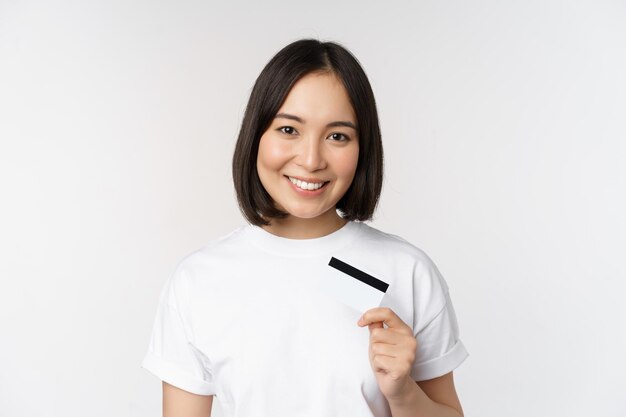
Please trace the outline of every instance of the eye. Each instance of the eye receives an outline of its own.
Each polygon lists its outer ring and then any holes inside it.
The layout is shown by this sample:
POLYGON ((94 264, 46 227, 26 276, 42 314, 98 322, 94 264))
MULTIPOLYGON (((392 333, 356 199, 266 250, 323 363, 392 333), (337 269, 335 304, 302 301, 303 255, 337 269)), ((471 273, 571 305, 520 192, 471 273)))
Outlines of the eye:
POLYGON ((343 142, 348 141, 349 139, 349 137, 341 133, 337 133, 332 133, 330 137, 334 139, 335 139, 338 137, 342 137, 344 138, 336 141, 343 142))
POLYGON ((277 129, 277 130, 288 135, 292 135, 295 130, 293 127, 289 126, 284 126, 277 129))

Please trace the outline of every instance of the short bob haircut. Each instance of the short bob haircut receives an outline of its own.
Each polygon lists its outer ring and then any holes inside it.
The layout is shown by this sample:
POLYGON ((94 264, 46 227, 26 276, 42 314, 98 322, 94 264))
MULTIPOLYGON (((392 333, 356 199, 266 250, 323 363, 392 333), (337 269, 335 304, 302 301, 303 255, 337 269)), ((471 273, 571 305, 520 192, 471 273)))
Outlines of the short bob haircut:
POLYGON ((300 39, 284 47, 268 62, 256 80, 247 105, 232 159, 232 174, 239 207, 248 222, 257 226, 271 224, 266 219, 285 217, 290 214, 278 209, 260 181, 257 170, 257 158, 260 138, 269 127, 292 87, 299 79, 310 73, 326 73, 335 74, 347 90, 357 119, 359 150, 357 168, 351 185, 336 205, 344 219, 362 221, 371 219, 379 199, 383 181, 383 149, 375 99, 368 78, 358 61, 345 47, 333 42, 322 42, 315 39, 300 39))

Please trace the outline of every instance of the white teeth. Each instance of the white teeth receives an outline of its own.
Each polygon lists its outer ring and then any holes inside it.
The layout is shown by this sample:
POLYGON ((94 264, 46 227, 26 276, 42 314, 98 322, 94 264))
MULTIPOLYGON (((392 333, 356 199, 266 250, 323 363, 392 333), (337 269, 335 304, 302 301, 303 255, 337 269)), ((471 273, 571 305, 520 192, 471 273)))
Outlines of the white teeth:
POLYGON ((296 185, 298 187, 305 190, 316 190, 320 188, 325 184, 323 183, 309 183, 289 177, 288 177, 292 183, 296 185))

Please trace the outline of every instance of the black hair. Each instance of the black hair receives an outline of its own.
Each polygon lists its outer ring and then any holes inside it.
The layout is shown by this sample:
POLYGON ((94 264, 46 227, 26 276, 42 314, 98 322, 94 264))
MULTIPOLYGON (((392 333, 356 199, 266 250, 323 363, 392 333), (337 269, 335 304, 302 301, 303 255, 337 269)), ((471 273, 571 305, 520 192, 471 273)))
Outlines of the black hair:
POLYGON ((265 66, 256 80, 247 105, 232 159, 232 174, 239 207, 248 222, 255 225, 268 225, 266 218, 284 218, 289 214, 276 208, 273 200, 262 185, 258 175, 256 163, 260 138, 270 125, 294 84, 301 78, 310 73, 334 73, 345 87, 356 116, 359 142, 359 156, 355 175, 351 185, 336 205, 344 219, 363 221, 371 219, 378 203, 383 181, 383 149, 375 99, 368 79, 358 60, 346 48, 335 42, 324 42, 314 39, 302 39, 291 43, 279 51, 265 66))

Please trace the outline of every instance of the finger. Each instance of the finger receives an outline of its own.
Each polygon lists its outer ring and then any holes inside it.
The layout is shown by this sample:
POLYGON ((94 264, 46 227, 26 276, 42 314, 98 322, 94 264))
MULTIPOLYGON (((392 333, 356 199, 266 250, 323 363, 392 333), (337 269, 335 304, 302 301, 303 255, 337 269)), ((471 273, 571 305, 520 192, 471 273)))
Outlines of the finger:
POLYGON ((383 326, 383 322, 375 322, 368 324, 368 327, 370 331, 376 328, 384 328, 383 326))
POLYGON ((374 343, 377 342, 393 344, 397 345, 400 344, 416 344, 415 338, 411 334, 410 336, 403 331, 399 331, 392 329, 387 329, 377 328, 375 329, 370 329, 370 342, 374 343))
POLYGON ((370 347, 373 355, 379 355, 391 357, 396 358, 403 354, 403 349, 395 345, 384 343, 372 343, 370 347))
POLYGON ((396 369, 397 365, 396 362, 396 358, 391 357, 383 355, 374 355, 371 362, 374 365, 375 371, 380 372, 389 373, 396 369))
POLYGON ((377 307, 366 311, 361 317, 357 323, 361 326, 368 325, 374 322, 382 322, 390 328, 395 328, 399 329, 408 327, 397 315, 391 308, 385 307, 377 307))
POLYGON ((409 365, 400 361, 396 358, 391 357, 382 355, 375 355, 372 360, 372 364, 374 365, 374 369, 379 372, 384 372, 391 378, 395 380, 399 380, 404 376, 409 374, 411 370, 409 365))

